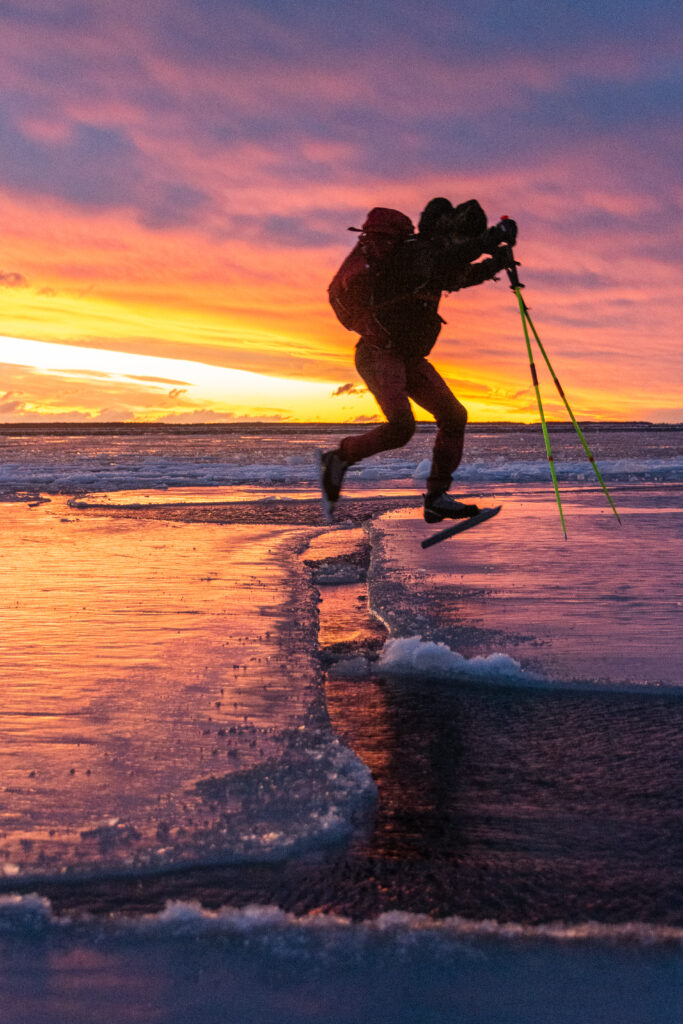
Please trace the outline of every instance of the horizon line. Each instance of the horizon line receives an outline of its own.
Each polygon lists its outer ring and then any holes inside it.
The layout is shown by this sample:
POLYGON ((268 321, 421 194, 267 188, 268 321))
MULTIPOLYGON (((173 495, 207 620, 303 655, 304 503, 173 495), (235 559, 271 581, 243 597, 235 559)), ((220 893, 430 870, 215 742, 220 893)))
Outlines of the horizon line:
MULTIPOLYGON (((36 420, 0 421, 0 430, 16 430, 24 428, 120 428, 129 430, 133 428, 144 429, 149 428, 183 430, 259 427, 312 427, 324 429, 370 428, 383 422, 379 419, 360 422, 281 419, 257 419, 184 422, 170 422, 162 419, 152 420, 53 420, 46 418, 36 420)), ((598 420, 577 418, 578 423, 595 427, 624 427, 683 428, 683 421, 624 420, 610 419, 598 420)), ((467 430, 476 427, 489 427, 532 428, 541 426, 539 420, 522 421, 508 420, 469 420, 467 430)), ((573 428, 571 421, 546 419, 547 426, 573 428)), ((434 420, 416 420, 416 427, 436 427, 434 420)))

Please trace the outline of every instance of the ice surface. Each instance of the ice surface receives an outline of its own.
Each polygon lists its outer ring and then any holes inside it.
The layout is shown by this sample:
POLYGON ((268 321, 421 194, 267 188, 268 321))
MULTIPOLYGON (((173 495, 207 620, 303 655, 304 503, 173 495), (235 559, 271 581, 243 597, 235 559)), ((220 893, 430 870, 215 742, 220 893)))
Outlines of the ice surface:
MULTIPOLYGON (((314 485, 317 479, 317 468, 311 463, 258 463, 247 465, 221 462, 202 467, 175 459, 159 457, 128 466, 112 464, 110 459, 93 460, 86 465, 75 463, 56 470, 49 462, 34 464, 11 462, 0 465, 0 491, 11 492, 19 490, 50 493, 99 492, 125 490, 209 487, 260 487, 314 485)), ((459 481, 469 486, 500 483, 528 483, 547 482, 549 478, 547 463, 536 460, 512 460, 493 465, 487 461, 471 460, 459 472, 459 481)), ((680 482, 683 478, 683 457, 663 460, 623 459, 604 459, 599 466, 605 481, 627 480, 631 482, 661 481, 680 482)), ((421 487, 429 469, 429 460, 377 460, 350 469, 346 481, 346 487, 369 482, 392 481, 417 482, 421 487)), ((557 462, 557 473, 563 482, 591 481, 592 471, 585 461, 557 462)))
POLYGON ((0 826, 0 873, 6 880, 162 869, 189 863, 280 858, 309 847, 347 838, 356 812, 375 797, 369 770, 331 735, 321 700, 316 645, 316 604, 296 552, 304 542, 300 530, 215 527, 107 517, 79 518, 59 499, 38 509, 14 504, 1 507, 3 534, 14 539, 0 551, 0 579, 6 600, 0 616, 4 641, 0 654, 3 681, 0 826))
POLYGON ((363 655, 357 655, 353 657, 341 659, 330 666, 329 673, 332 677, 339 679, 343 678, 350 679, 361 679, 365 678, 369 675, 371 670, 368 658, 363 655))
POLYGON ((244 1024, 356 1024, 360 1021, 437 1024, 461 1020, 481 1024, 547 1024, 548 1019, 563 1024, 618 1020, 622 1024, 678 1024, 681 1012, 682 931, 639 926, 526 927, 453 918, 440 921, 402 913, 385 914, 376 921, 356 924, 330 914, 296 918, 274 907, 223 908, 212 912, 188 903, 171 904, 159 914, 135 920, 121 915, 106 920, 75 921, 55 920, 46 901, 30 896, 0 899, 0 979, 5 1024, 91 1023, 105 1014, 110 1024, 186 1024, 190 1021, 218 1024, 229 1018, 244 1024))
MULTIPOLYGON (((460 483, 504 500, 499 518, 425 553, 418 492, 432 436, 416 436, 409 449, 371 461, 350 474, 348 496, 392 491, 407 496, 405 508, 373 522, 371 561, 354 512, 339 517, 350 528, 321 533, 307 522, 303 499, 315 497, 314 454, 321 437, 272 437, 165 439, 38 439, 5 445, 0 478, 23 499, 3 506, 2 586, 3 684, 0 813, 0 871, 5 891, 33 878, 111 872, 132 875, 124 896, 109 887, 101 916, 57 916, 39 895, 0 899, 0 987, 7 1024, 90 1024, 105 1012, 112 1024, 224 1023, 227 1010, 239 1022, 467 1021, 516 1024, 618 1020, 627 1024, 668 1024, 681 1019, 680 646, 681 435, 600 434, 598 456, 624 520, 620 528, 567 437, 554 436, 570 539, 563 540, 538 436, 470 435, 460 483), (280 906, 258 897, 253 906, 223 906, 227 873, 173 876, 182 898, 158 914, 125 915, 151 873, 186 864, 250 863, 280 906), (110 504, 215 504, 206 523, 109 508, 74 509, 59 498, 39 504, 38 490, 123 490, 110 504), (376 829, 346 850, 342 845, 375 798, 379 786, 376 829), (317 647, 329 672, 326 692, 333 735, 322 702, 317 647), (369 603, 392 636, 369 624, 365 578, 369 563, 369 603), (264 522, 274 498, 281 504, 279 526, 264 522), (190 885, 209 897, 210 911, 189 899, 190 885), (253 499, 241 524, 230 506, 253 499), (294 891, 277 880, 304 879, 294 891)), ((76 906, 82 885, 48 889, 76 906)), ((155 892, 168 892, 162 875, 151 880, 155 892)))
MULTIPOLYGON (((138 491, 142 489, 312 487, 318 482, 317 451, 335 446, 345 431, 318 432, 295 426, 272 433, 240 435, 239 430, 216 435, 50 436, 48 429, 44 437, 0 436, 0 496, 20 491, 53 493, 138 491)), ((467 487, 507 483, 550 483, 549 472, 540 431, 491 431, 473 426, 468 429, 465 458, 458 472, 458 481, 467 487)), ((586 432, 606 481, 674 482, 683 480, 683 460, 680 430, 637 432, 633 430, 586 432)), ((433 432, 422 427, 408 446, 350 468, 345 485, 351 488, 393 481, 420 488, 428 472, 433 432)), ((593 471, 570 427, 569 432, 552 433, 553 450, 560 482, 594 481, 593 471)))
POLYGON ((390 513, 373 523, 373 559, 370 575, 371 606, 402 646, 388 646, 383 659, 391 670, 424 668, 424 673, 498 679, 509 669, 509 681, 540 682, 634 688, 655 692, 659 687, 682 688, 680 566, 682 561, 683 495, 679 484, 657 488, 632 486, 615 494, 622 521, 621 527, 598 488, 565 489, 562 499, 569 540, 564 541, 552 492, 528 486, 492 496, 486 504, 504 504, 499 516, 475 529, 423 551, 419 543, 431 530, 406 509, 390 513), (489 663, 471 660, 481 656, 493 659, 489 663))

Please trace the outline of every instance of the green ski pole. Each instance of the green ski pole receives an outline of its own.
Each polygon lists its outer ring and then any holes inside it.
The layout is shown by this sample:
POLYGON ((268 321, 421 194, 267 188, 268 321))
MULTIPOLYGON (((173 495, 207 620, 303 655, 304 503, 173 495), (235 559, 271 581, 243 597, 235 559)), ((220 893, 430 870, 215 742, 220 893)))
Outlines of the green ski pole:
POLYGON ((567 534, 552 451, 540 393, 539 384, 533 357, 527 324, 526 308, 521 293, 521 284, 518 277, 511 249, 510 256, 513 266, 506 268, 511 283, 511 287, 517 296, 530 366, 532 380, 535 391, 541 422, 547 456, 551 472, 553 484, 565 540, 567 539, 567 534))

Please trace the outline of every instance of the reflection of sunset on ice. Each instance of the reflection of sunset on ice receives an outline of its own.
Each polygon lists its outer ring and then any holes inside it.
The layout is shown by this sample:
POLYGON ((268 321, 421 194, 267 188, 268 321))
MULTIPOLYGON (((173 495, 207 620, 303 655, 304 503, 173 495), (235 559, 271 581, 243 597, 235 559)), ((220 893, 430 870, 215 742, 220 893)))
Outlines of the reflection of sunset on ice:
MULTIPOLYGON (((350 469, 332 527, 323 525, 315 452, 339 441, 340 428, 241 424, 176 430, 128 425, 115 434, 95 425, 0 431, 0 514, 8 542, 0 553, 3 637, 0 849, 0 975, 5 1003, 23 1003, 12 964, 32 983, 36 1007, 51 1006, 65 975, 54 944, 84 964, 93 951, 116 948, 88 972, 81 1007, 124 972, 115 1024, 132 1024, 139 1006, 164 1005, 162 1024, 180 1024, 176 1006, 213 1005, 243 963, 253 955, 256 973, 238 987, 246 1003, 260 999, 264 950, 284 987, 265 996, 272 1023, 302 978, 333 961, 313 1024, 334 1021, 327 1007, 348 956, 361 1006, 373 1005, 389 959, 407 955, 421 1006, 424 979, 446 955, 450 967, 432 997, 449 1003, 467 965, 499 955, 501 972, 514 971, 516 1000, 525 998, 524 974, 540 955, 560 990, 564 971, 582 974, 587 1005, 597 951, 616 986, 634 984, 633 1006, 666 998, 669 948, 681 934, 679 825, 681 693, 675 547, 680 517, 680 429, 592 426, 586 430, 623 520, 619 526, 570 427, 552 433, 569 539, 563 539, 538 429, 471 427, 458 493, 504 505, 497 519, 424 552, 419 544, 433 529, 421 517, 421 492, 434 430, 420 429, 406 447, 350 469), (210 990, 183 979, 170 1011, 152 984, 140 1003, 136 985, 148 952, 161 993, 193 955, 198 978, 215 981, 210 990), (647 955, 648 997, 636 983, 647 955)), ((402 999, 391 1020, 416 1019, 416 1003, 402 999)), ((486 996, 495 1006, 509 997, 509 984, 501 980, 486 996)))
MULTIPOLYGON (((249 794, 247 775, 252 771, 256 788, 274 757, 282 761, 289 730, 294 736, 315 702, 315 640, 311 601, 305 592, 291 598, 288 592, 302 572, 293 553, 293 538, 284 527, 258 531, 235 525, 230 530, 127 518, 84 517, 60 501, 37 510, 14 504, 3 507, 4 530, 11 530, 16 543, 0 560, 4 588, 13 590, 3 630, 8 647, 1 663, 5 684, 2 714, 5 743, 2 776, 12 797, 3 816, 0 871, 8 877, 158 868, 187 861, 282 856, 304 843, 336 834, 333 820, 323 824, 302 814, 300 836, 239 813, 249 794), (207 801, 207 776, 221 793, 212 814, 207 801), (219 779, 238 773, 235 792, 219 779)), ((362 795, 364 772, 349 752, 348 762, 319 746, 318 759, 331 758, 341 778, 346 770, 362 795)), ((299 760, 311 786, 314 781, 304 753, 294 747, 288 753, 293 789, 299 760)), ((359 797, 337 785, 339 805, 359 797)), ((336 787, 321 772, 320 784, 336 787)))
MULTIPOLYGON (((670 754, 680 712, 676 591, 669 558, 671 526, 678 516, 679 484, 614 486, 623 520, 621 528, 594 486, 563 487, 570 542, 563 542, 552 496, 536 484, 499 484, 490 499, 504 502, 499 518, 425 553, 419 543, 429 533, 412 490, 396 479, 384 498, 371 478, 348 489, 337 528, 325 527, 311 484, 265 489, 266 501, 242 489, 176 489, 14 500, 0 506, 12 544, 0 557, 4 593, 13 595, 4 612, 3 777, 6 781, 0 850, 4 883, 23 886, 116 873, 131 877, 197 865, 232 866, 228 890, 236 900, 245 866, 303 856, 307 882, 302 889, 294 860, 287 885, 270 874, 250 883, 265 902, 274 885, 280 901, 300 913, 318 906, 362 914, 393 908, 528 920, 557 918, 568 895, 610 921, 615 910, 637 920, 644 900, 651 916, 678 914, 665 881, 650 878, 639 793, 655 771, 669 793, 677 770, 670 754), (615 776, 605 728, 642 753, 625 775, 615 776), (600 815, 619 822, 627 800, 630 825, 619 825, 620 846, 593 835, 597 791, 600 815), (615 860, 629 849, 642 883, 636 891, 615 860), (332 862, 319 873, 304 858, 327 848, 332 862), (556 815, 579 799, 585 824, 556 815), (547 844, 565 844, 561 869, 548 854, 547 844), (609 859, 609 886, 590 859, 609 859), (504 835, 510 844, 503 861, 496 852, 504 835), (540 887, 530 880, 537 872, 550 880, 540 887)), ((671 815, 664 805, 656 813, 664 846, 671 815)), ((184 894, 201 893, 206 880, 187 878, 184 894)), ((306 466, 288 463, 289 480, 306 466)), ((146 906, 156 882, 138 896, 146 906)))

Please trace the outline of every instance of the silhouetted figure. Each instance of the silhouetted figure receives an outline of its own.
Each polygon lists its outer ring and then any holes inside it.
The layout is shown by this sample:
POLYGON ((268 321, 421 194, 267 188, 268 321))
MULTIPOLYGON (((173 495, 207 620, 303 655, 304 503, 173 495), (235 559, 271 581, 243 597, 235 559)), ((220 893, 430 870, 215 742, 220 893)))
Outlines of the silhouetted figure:
POLYGON ((478 513, 478 507, 457 502, 447 492, 462 455, 467 412, 426 357, 430 353, 444 322, 437 312, 441 294, 489 281, 512 261, 510 246, 516 241, 516 223, 508 218, 489 228, 485 213, 475 199, 454 207, 447 198, 432 198, 420 217, 417 235, 409 218, 395 209, 373 208, 360 230, 358 243, 343 263, 329 287, 330 302, 343 325, 361 336, 356 348, 355 365, 388 421, 362 434, 345 437, 338 448, 321 455, 321 485, 328 516, 334 510, 347 467, 377 453, 404 446, 412 437, 416 426, 409 398, 434 416, 438 429, 424 503, 424 518, 432 524, 446 518, 464 518, 478 513), (473 264, 483 253, 490 253, 490 258, 473 264))

